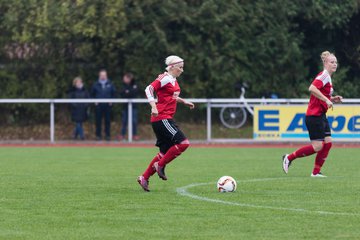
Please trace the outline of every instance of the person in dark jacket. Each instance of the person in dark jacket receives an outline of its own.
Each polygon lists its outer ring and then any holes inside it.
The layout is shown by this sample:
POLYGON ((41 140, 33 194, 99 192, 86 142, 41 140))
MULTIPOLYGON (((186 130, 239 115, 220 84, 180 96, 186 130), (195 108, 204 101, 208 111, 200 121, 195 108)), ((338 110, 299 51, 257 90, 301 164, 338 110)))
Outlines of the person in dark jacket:
MULTIPOLYGON (((112 103, 95 103, 96 107, 95 106, 96 124, 96 137, 98 141, 102 139, 102 120, 104 117, 105 123, 105 139, 110 142, 110 122, 112 107, 112 103)), ((91 96, 96 99, 109 99, 115 97, 115 88, 111 81, 108 78, 106 70, 99 70, 99 76, 98 81, 95 82, 92 87, 91 96)))
MULTIPOLYGON (((134 80, 134 75, 131 73, 125 73, 123 77, 123 85, 121 90, 120 93, 121 98, 127 98, 129 99, 138 97, 138 88, 134 80)), ((121 140, 125 139, 126 131, 127 133, 128 119, 128 104, 125 104, 123 109, 122 112, 122 125, 121 134, 119 138, 121 140)), ((136 104, 133 104, 132 119, 133 132, 133 136, 134 140, 138 140, 137 132, 138 112, 136 104)))
MULTIPOLYGON (((88 108, 88 104, 86 103, 72 103, 71 106, 71 113, 72 121, 75 122, 74 137, 74 139, 77 139, 78 137, 82 140, 84 140, 84 136, 83 123, 84 122, 86 121, 88 116, 87 112, 88 108)), ((85 88, 82 80, 80 77, 76 77, 73 81, 73 87, 69 94, 69 98, 76 99, 84 99, 89 98, 89 94, 87 90, 85 88)))

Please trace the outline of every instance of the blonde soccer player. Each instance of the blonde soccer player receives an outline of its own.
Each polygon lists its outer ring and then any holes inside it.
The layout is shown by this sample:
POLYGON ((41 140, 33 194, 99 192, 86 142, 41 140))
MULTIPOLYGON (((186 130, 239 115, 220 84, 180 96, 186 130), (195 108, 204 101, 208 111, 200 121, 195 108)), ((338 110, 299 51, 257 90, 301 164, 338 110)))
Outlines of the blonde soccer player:
POLYGON ((316 153, 315 162, 311 177, 327 177, 321 173, 321 169, 327 157, 332 146, 331 132, 328 120, 326 116, 328 109, 332 108, 334 103, 338 103, 342 102, 342 96, 332 96, 333 92, 332 75, 337 69, 337 59, 334 54, 326 51, 321 54, 321 59, 323 63, 323 71, 316 76, 309 88, 311 94, 310 99, 306 113, 305 123, 309 133, 309 137, 311 141, 311 144, 302 147, 290 154, 283 155, 283 169, 285 173, 288 173, 289 167, 295 159, 312 155, 316 153))
POLYGON ((168 57, 165 59, 166 71, 158 76, 150 85, 146 87, 145 92, 151 108, 151 121, 152 127, 157 139, 156 145, 159 149, 159 153, 154 157, 145 171, 137 180, 140 185, 145 191, 149 191, 149 178, 157 172, 158 176, 163 180, 167 180, 167 176, 165 174, 165 167, 174 159, 185 151, 189 146, 189 141, 183 132, 178 127, 173 119, 176 112, 177 103, 181 103, 193 109, 195 104, 180 97, 180 88, 177 79, 184 71, 184 61, 182 58, 173 55, 168 57), (157 102, 155 102, 154 93, 157 95, 157 102))

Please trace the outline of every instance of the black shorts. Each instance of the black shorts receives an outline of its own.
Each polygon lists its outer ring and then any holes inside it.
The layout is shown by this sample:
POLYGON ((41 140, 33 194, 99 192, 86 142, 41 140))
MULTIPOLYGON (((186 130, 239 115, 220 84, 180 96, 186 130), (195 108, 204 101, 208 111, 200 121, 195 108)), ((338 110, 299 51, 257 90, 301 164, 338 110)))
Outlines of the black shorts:
POLYGON ((307 129, 308 129, 310 140, 316 140, 323 141, 325 137, 331 136, 331 132, 328 120, 325 114, 324 114, 320 116, 306 116, 305 121, 307 129))
POLYGON ((171 147, 176 144, 178 144, 187 139, 183 132, 181 131, 172 119, 163 119, 165 120, 155 121, 157 122, 152 122, 152 127, 157 139, 156 146, 158 146, 160 150, 161 153, 165 154, 168 150, 171 147))

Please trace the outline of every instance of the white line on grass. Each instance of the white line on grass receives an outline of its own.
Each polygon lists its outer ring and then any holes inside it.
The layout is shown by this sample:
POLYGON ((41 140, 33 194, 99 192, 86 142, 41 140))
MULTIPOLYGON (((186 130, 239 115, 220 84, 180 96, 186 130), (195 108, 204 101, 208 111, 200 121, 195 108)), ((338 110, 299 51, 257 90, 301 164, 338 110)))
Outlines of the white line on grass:
MULTIPOLYGON (((358 213, 337 212, 310 210, 299 208, 292 208, 276 207, 270 206, 258 205, 243 203, 233 202, 210 198, 199 196, 195 194, 189 192, 188 189, 195 187, 207 185, 214 184, 215 183, 211 182, 207 183, 195 183, 182 187, 175 189, 179 195, 202 201, 203 201, 228 205, 244 207, 255 208, 275 210, 288 211, 316 214, 329 215, 334 215, 355 216, 359 216, 360 214, 358 213)), ((262 178, 260 179, 253 179, 237 181, 241 183, 253 182, 266 181, 283 180, 289 178, 262 178)))

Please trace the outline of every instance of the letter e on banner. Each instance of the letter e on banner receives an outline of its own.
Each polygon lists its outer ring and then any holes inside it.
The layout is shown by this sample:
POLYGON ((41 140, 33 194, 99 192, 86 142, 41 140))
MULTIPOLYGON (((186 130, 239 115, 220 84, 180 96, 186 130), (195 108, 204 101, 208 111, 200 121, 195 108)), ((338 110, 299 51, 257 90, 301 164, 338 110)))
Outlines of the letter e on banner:
POLYGON ((352 132, 360 132, 360 116, 354 116, 350 118, 348 124, 348 130, 352 132))
POLYGON ((262 131, 279 131, 279 124, 278 126, 279 120, 279 110, 260 110, 259 113, 259 118, 258 122, 259 130, 262 131), (273 123, 277 123, 276 125, 273 123))

